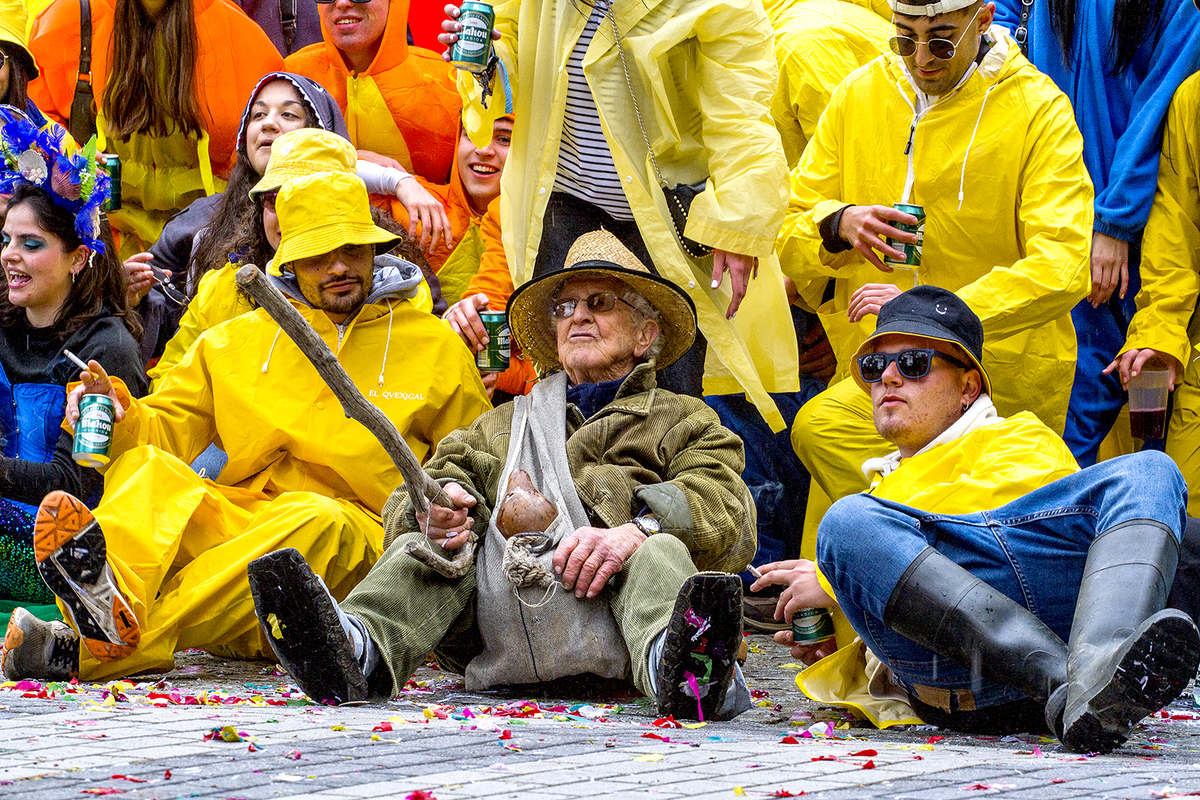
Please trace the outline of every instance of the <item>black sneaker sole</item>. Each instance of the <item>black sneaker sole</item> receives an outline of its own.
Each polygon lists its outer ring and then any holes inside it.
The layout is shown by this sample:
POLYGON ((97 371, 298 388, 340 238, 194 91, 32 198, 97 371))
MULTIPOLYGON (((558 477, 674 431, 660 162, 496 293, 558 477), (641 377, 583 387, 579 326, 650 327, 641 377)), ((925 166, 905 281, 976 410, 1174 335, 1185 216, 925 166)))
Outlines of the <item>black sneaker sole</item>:
POLYGON ((1117 662, 1109 680, 1084 701, 1071 705, 1083 707, 1073 720, 1065 721, 1062 741, 1073 751, 1082 753, 1109 752, 1122 744, 1138 721, 1175 700, 1195 676, 1200 659, 1200 634, 1189 616, 1179 611, 1168 608, 1151 617, 1139 626, 1113 658, 1117 662))
POLYGON ((724 700, 733 676, 742 634, 742 580, 735 575, 701 573, 688 578, 680 590, 669 624, 657 676, 658 708, 659 714, 690 719, 714 719, 724 700), (698 702, 692 690, 688 674, 693 677, 702 694, 698 702))
POLYGON ((358 665, 351 645, 341 626, 337 610, 322 584, 297 550, 289 548, 260 557, 248 564, 248 579, 260 625, 281 664, 311 699, 318 702, 338 705, 365 700, 367 696, 367 681, 358 665))

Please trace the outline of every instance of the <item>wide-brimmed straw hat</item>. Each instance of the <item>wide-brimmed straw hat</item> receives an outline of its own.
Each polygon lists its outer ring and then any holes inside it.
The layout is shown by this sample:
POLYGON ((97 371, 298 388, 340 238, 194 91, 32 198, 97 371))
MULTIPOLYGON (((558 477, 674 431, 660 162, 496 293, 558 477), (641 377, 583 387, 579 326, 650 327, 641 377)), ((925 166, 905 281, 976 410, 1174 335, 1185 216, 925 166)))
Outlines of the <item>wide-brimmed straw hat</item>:
POLYGON ((337 134, 317 128, 303 128, 284 133, 272 143, 270 160, 262 178, 249 192, 251 198, 264 193, 279 190, 286 181, 295 178, 325 172, 341 172, 356 176, 357 160, 357 151, 349 140, 337 134))
POLYGON ((281 188, 275 206, 278 215, 282 237, 280 245, 268 269, 269 274, 280 276, 282 266, 301 259, 328 253, 348 244, 375 244, 378 252, 386 252, 400 241, 399 237, 375 225, 372 219, 365 185, 357 176, 340 172, 326 172, 290 179, 281 188))
POLYGON ((697 320, 694 302, 673 283, 654 274, 612 234, 606 231, 595 231, 579 237, 569 250, 563 270, 549 273, 526 283, 514 292, 508 303, 508 318, 511 333, 525 354, 541 367, 556 370, 562 368, 558 359, 556 321, 550 312, 555 298, 566 280, 578 278, 616 278, 641 293, 660 315, 659 328, 663 343, 656 367, 660 370, 672 364, 691 348, 695 338, 697 320))

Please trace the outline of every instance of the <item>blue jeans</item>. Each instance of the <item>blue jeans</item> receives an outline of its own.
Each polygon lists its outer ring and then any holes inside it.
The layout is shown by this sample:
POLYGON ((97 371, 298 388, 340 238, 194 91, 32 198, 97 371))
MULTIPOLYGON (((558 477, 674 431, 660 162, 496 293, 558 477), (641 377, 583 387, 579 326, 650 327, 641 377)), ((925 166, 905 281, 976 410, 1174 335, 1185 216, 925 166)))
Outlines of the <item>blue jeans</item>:
POLYGON ((883 622, 885 608, 904 571, 922 550, 932 547, 1034 614, 1067 642, 1088 549, 1094 538, 1111 527, 1130 520, 1149 519, 1168 525, 1179 540, 1183 534, 1187 487, 1175 463, 1158 451, 1146 451, 1106 461, 1054 482, 994 510, 962 515, 939 515, 863 494, 837 500, 820 524, 817 543, 817 564, 833 586, 840 607, 869 649, 890 666, 899 683, 909 688, 914 684, 954 690, 970 689, 979 708, 1020 700, 1025 696, 1015 689, 989 681, 888 629, 883 622))

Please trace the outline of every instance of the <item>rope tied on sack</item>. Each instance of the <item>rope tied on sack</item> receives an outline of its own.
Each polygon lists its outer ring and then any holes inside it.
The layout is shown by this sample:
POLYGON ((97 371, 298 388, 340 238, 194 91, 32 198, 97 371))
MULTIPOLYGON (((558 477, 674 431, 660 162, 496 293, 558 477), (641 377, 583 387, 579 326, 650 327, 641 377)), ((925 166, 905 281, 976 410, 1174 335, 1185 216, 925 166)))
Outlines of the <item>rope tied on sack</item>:
POLYGON ((512 591, 517 600, 527 607, 534 608, 540 607, 549 601, 559 585, 556 577, 550 569, 538 560, 538 556, 542 555, 554 546, 553 540, 545 533, 528 532, 513 535, 507 539, 502 560, 502 573, 512 586, 512 591), (536 603, 529 603, 520 596, 519 589, 534 586, 546 589, 542 599, 536 603))

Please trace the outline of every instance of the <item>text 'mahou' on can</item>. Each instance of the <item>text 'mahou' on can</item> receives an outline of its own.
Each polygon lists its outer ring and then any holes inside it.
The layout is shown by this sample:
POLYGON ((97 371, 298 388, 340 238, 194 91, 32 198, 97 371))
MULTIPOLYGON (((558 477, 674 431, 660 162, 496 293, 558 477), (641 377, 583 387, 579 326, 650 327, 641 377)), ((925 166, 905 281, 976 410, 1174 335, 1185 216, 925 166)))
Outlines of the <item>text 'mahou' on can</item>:
POLYGON ((835 638, 832 616, 829 610, 825 608, 798 609, 793 616, 792 621, 793 640, 796 645, 815 645, 835 638))
POLYGON ((113 400, 106 395, 88 394, 83 396, 79 403, 80 415, 75 425, 73 448, 73 459, 84 467, 99 468, 109 463, 113 428, 115 419, 115 408, 113 400))
POLYGON ((917 218, 917 225, 912 225, 899 222, 891 222, 892 226, 899 230, 917 235, 917 240, 915 244, 899 241, 891 237, 886 237, 886 243, 890 246, 904 252, 906 257, 901 261, 888 254, 884 254, 883 263, 909 267, 919 267, 922 263, 922 253, 926 219, 925 211, 922 206, 907 204, 896 204, 892 206, 897 210, 917 218))
POLYGON ((454 67, 476 74, 482 73, 486 70, 492 55, 492 32, 494 27, 495 15, 491 5, 473 0, 467 0, 461 4, 458 20, 462 26, 457 39, 451 50, 451 63, 454 67))
POLYGON ((119 156, 112 154, 106 154, 103 167, 110 179, 110 198, 103 203, 103 211, 114 211, 122 209, 122 166, 119 156))
POLYGON ((504 372, 510 364, 511 348, 510 329, 507 320, 507 316, 504 312, 484 311, 479 313, 480 318, 485 328, 489 341, 483 350, 479 351, 476 356, 477 369, 482 372, 504 372))

